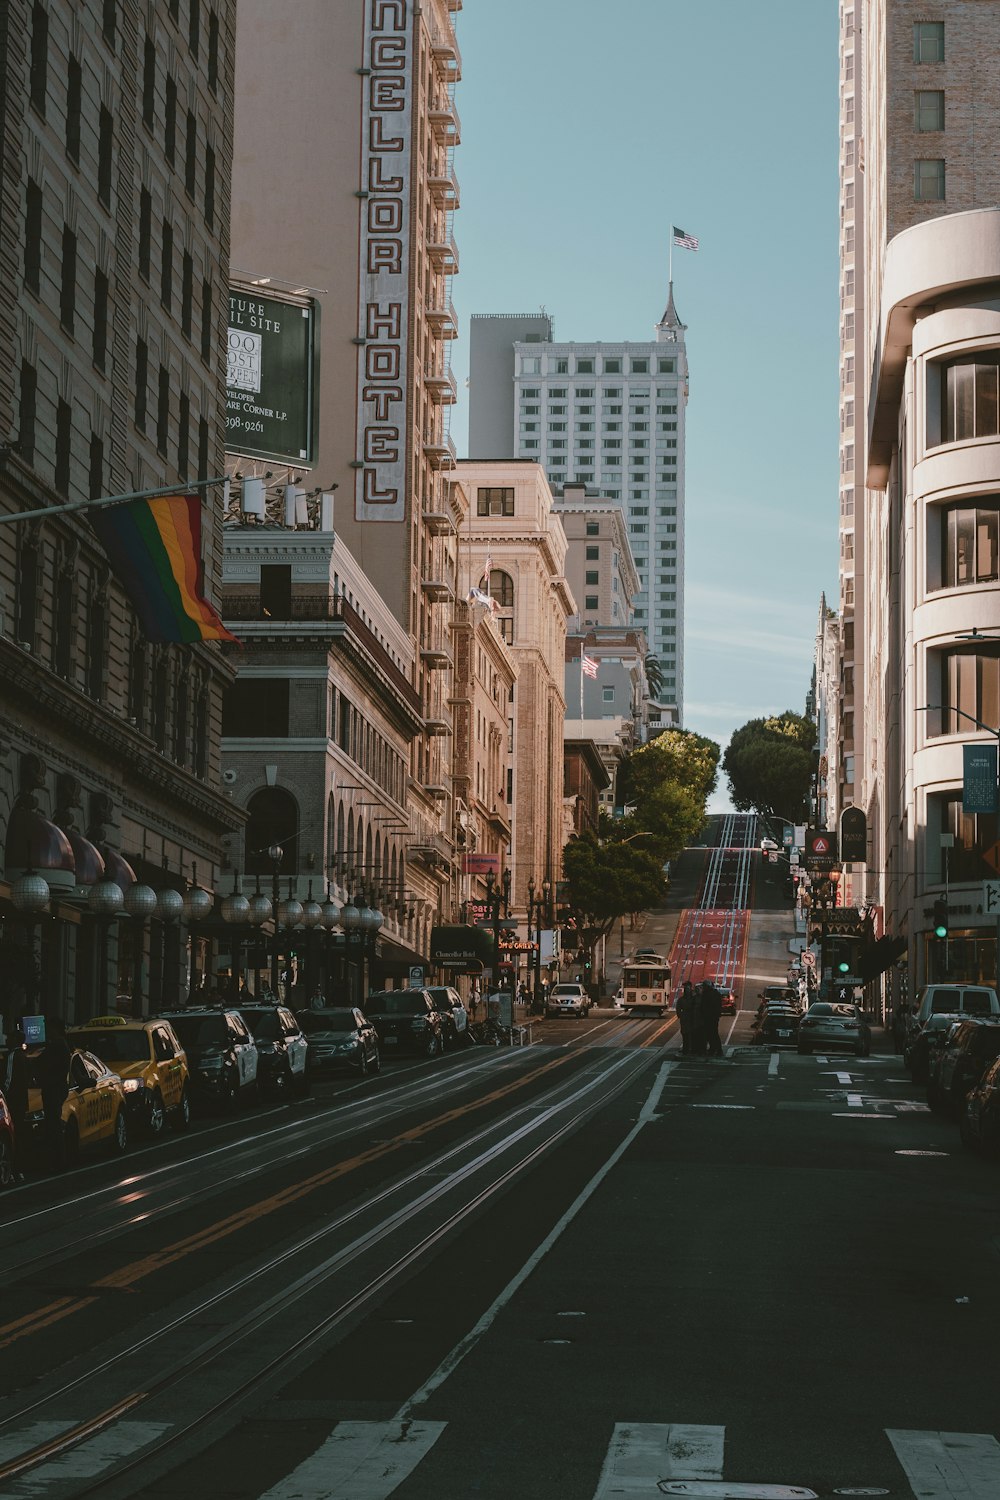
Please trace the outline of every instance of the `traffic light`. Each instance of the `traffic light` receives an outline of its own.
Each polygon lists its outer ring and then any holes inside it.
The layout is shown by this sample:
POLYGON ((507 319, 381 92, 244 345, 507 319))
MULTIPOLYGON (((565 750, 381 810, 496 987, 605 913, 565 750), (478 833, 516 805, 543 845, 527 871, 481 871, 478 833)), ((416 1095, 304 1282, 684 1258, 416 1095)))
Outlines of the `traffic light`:
POLYGON ((944 939, 948 937, 949 928, 948 903, 946 898, 941 897, 934 900, 933 908, 933 928, 934 936, 939 939, 944 939))

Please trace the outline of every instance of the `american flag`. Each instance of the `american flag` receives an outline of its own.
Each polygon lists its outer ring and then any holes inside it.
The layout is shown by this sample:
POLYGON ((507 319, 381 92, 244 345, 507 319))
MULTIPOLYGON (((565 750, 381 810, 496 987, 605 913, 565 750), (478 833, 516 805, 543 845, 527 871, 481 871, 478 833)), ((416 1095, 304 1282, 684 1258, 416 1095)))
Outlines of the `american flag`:
POLYGON ((484 592, 488 594, 490 589, 490 579, 492 564, 491 554, 487 552, 484 565, 484 569, 479 582, 479 588, 484 592))
POLYGON ((697 251, 699 247, 699 241, 695 236, 688 233, 675 225, 672 228, 672 237, 674 245, 694 251, 697 251))
POLYGON ((598 674, 598 661, 583 654, 581 658, 581 664, 583 673, 590 678, 596 678, 598 674))

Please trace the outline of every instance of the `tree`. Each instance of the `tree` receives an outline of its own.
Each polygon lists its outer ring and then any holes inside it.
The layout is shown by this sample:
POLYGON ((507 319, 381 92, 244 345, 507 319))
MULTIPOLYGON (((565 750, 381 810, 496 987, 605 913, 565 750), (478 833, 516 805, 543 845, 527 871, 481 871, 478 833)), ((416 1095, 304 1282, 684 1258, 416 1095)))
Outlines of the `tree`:
POLYGON ((655 653, 649 651, 644 660, 644 668, 650 695, 653 700, 658 700, 663 686, 663 671, 659 659, 655 653))
POLYGON ((723 760, 723 767, 728 777, 733 804, 739 810, 754 810, 763 817, 788 820, 806 817, 811 779, 815 765, 816 728, 811 720, 788 710, 779 715, 751 720, 733 733, 723 760))
POLYGON ((570 839, 564 850, 563 861, 566 884, 566 900, 578 931, 587 931, 589 948, 598 937, 608 933, 617 919, 655 905, 665 897, 666 885, 661 861, 656 855, 638 846, 638 839, 605 843, 588 831, 570 839))
POLYGON ((664 860, 673 859, 693 840, 704 822, 707 800, 716 784, 720 750, 714 741, 689 731, 668 730, 635 751, 623 765, 619 773, 620 796, 625 803, 635 806, 630 816, 613 826, 617 836, 624 839, 640 829, 648 831, 657 842, 643 846, 664 860))

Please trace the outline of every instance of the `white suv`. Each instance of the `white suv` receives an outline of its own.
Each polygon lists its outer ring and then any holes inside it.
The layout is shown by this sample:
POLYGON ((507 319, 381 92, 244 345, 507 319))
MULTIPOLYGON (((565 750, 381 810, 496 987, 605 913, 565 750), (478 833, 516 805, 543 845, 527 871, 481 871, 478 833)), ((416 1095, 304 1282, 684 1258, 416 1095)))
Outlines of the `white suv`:
POLYGON ((1000 1015, 1000 1001, 993 987, 955 981, 950 983, 942 982, 928 984, 917 992, 915 1013, 910 1028, 915 1031, 920 1028, 932 1014, 961 1013, 984 1017, 1000 1015))
POLYGON ((582 984, 574 982, 556 983, 550 990, 546 998, 545 1009, 546 1018, 565 1015, 587 1016, 591 1007, 590 997, 582 984))

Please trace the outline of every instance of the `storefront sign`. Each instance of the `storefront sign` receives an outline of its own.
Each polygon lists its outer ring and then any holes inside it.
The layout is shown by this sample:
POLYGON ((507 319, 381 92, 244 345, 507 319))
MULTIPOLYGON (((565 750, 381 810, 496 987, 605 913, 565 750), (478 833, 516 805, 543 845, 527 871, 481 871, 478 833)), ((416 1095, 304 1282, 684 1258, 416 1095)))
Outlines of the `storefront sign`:
POLYGON ((473 852, 462 855, 462 874, 485 875, 491 872, 498 877, 500 873, 500 853, 473 852))

